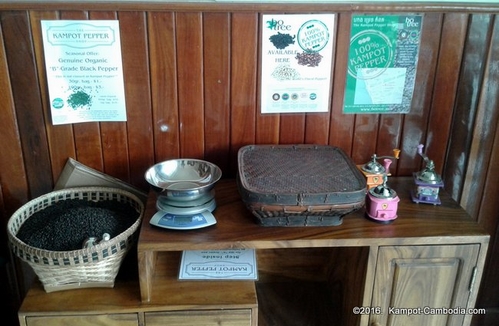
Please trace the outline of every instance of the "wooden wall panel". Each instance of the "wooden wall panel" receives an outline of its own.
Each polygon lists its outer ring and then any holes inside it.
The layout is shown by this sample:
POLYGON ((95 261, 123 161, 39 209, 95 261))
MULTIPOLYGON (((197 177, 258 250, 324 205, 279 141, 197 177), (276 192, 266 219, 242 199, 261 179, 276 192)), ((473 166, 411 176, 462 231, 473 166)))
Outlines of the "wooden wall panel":
POLYGON ((29 194, 33 197, 49 192, 52 188, 51 167, 42 105, 38 78, 28 12, 23 10, 15 12, 2 12, 0 17, 4 39, 4 45, 9 67, 9 74, 19 130, 20 135, 29 194))
POLYGON ((491 157, 491 153, 493 149, 494 139, 499 120, 499 86, 497 82, 499 79, 499 22, 494 20, 490 42, 487 51, 481 88, 472 136, 471 144, 461 198, 461 205, 473 216, 477 216, 481 203, 477 198, 482 198, 483 190, 483 186, 487 177, 487 170, 491 157))
POLYGON ((296 114, 283 115, 281 116, 279 126, 279 138, 278 142, 282 144, 300 144, 304 143, 305 129, 305 124, 306 114, 300 113, 294 113, 296 114))
POLYGON ((303 143, 310 144, 328 144, 329 127, 330 119, 330 113, 310 113, 306 115, 305 124, 305 133, 303 143))
POLYGON ((494 16, 486 58, 484 62, 484 76, 480 85, 480 93, 471 137, 471 142, 464 181, 461 193, 461 205, 467 210, 469 214, 477 219, 491 235, 491 239, 489 247, 488 258, 477 305, 488 307, 495 307, 495 314, 477 317, 478 321, 484 317, 488 322, 482 321, 482 325, 492 325, 497 322, 499 295, 497 287, 499 259, 497 254, 499 250, 499 221, 497 214, 499 207, 497 192, 497 186, 499 179, 499 87, 496 82, 499 78, 499 21, 494 16))
POLYGON ((123 67, 127 113, 127 140, 129 157, 130 177, 129 182, 140 187, 147 188, 144 178, 144 173, 154 162, 154 155, 152 121, 151 94, 149 67, 148 47, 146 17, 144 12, 132 12, 119 12, 118 17, 120 23, 123 67))
POLYGON ((231 30, 230 27, 231 22, 229 13, 205 13, 203 16, 203 42, 204 90, 205 120, 204 118, 205 142, 205 151, 204 158, 218 165, 222 171, 228 171, 230 165, 229 160, 230 134, 230 35, 231 30))
POLYGON ((371 114, 367 115, 356 115, 353 124, 353 132, 355 136, 352 139, 352 151, 351 156, 354 161, 360 164, 364 164, 370 160, 371 156, 375 153, 379 156, 387 155, 391 155, 391 151, 385 153, 377 151, 378 131, 380 119, 380 115, 376 114, 371 114))
MULTIPOLYGON (((7 222, 12 212, 28 200, 29 196, 27 178, 25 174, 23 155, 14 103, 8 69, 9 69, 4 46, 3 31, 2 24, 0 24, 0 110, 1 114, 0 125, 0 140, 1 145, 0 156, 0 216, 2 229, 6 230, 7 222)), ((3 257, 8 257, 6 246, 0 246, 0 252, 3 257)), ((0 236, 2 243, 6 243, 7 237, 6 233, 2 232, 0 236)))
POLYGON ((441 39, 435 78, 435 84, 433 88, 431 108, 428 125, 428 131, 424 143, 426 144, 425 153, 433 160, 438 171, 442 171, 447 150, 447 142, 441 141, 449 134, 452 121, 451 117, 454 107, 461 66, 456 64, 462 60, 464 46, 467 34, 468 20, 469 15, 460 13, 450 13, 443 16, 441 39))
POLYGON ((177 82, 177 74, 176 45, 175 22, 174 13, 170 12, 149 12, 148 17, 149 50, 153 115, 154 145, 155 158, 157 162, 173 158, 179 157, 180 153, 179 138, 177 82))
POLYGON ((179 104, 180 140, 180 157, 201 158, 204 156, 205 131, 204 126, 204 106, 203 99, 204 93, 203 82, 204 71, 203 62, 203 36, 202 13, 176 13, 177 46, 178 78, 179 104))
POLYGON ((413 172, 421 169, 421 160, 417 154, 417 146, 425 141, 426 137, 428 121, 430 113, 429 111, 433 89, 433 84, 435 77, 435 71, 440 41, 442 25, 442 14, 434 13, 429 13, 424 15, 423 22, 423 28, 421 34, 421 42, 416 79, 416 83, 410 113, 406 114, 404 118, 404 126, 402 131, 401 144, 401 154, 397 169, 397 174, 402 175, 411 175, 413 172))
MULTIPOLYGON (((237 168, 237 152, 241 146, 249 144, 255 143, 256 139, 256 129, 257 111, 258 105, 256 104, 257 94, 257 66, 258 56, 257 52, 258 46, 258 13, 232 13, 231 41, 231 53, 230 64, 231 64, 230 95, 231 99, 230 118, 230 169, 228 175, 235 175, 237 168)), ((268 143, 267 137, 261 137, 260 141, 268 143)), ((269 132, 265 130, 261 134, 269 132)))
POLYGON ((453 113, 453 120, 451 128, 451 134, 448 140, 448 153, 446 159, 446 164, 443 173, 443 177, 446 182, 445 189, 457 200, 461 200, 461 192, 466 174, 466 169, 469 159, 468 153, 470 149, 480 92, 486 61, 489 46, 487 44, 490 39, 490 33, 493 17, 493 15, 471 15, 464 51, 458 88, 456 94, 456 104, 453 113))
MULTIPOLYGON (((399 114, 384 114, 380 116, 380 124, 377 136, 376 153, 379 155, 394 155, 393 149, 401 149, 401 137, 403 128, 404 116, 399 114)), ((399 160, 393 160, 392 158, 392 163, 390 167, 390 172, 394 174, 394 175, 398 175, 399 160)))

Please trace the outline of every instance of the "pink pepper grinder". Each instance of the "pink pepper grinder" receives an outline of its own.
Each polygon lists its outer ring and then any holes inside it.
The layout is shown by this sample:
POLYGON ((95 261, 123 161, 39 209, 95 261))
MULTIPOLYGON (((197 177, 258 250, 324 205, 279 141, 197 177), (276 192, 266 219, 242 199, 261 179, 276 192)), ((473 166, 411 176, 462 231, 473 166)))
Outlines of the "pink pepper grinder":
POLYGON ((398 203, 400 200, 395 191, 387 186, 387 177, 388 176, 384 175, 382 184, 370 189, 368 192, 366 202, 366 213, 368 217, 378 222, 385 223, 389 223, 396 219, 397 215, 398 203))

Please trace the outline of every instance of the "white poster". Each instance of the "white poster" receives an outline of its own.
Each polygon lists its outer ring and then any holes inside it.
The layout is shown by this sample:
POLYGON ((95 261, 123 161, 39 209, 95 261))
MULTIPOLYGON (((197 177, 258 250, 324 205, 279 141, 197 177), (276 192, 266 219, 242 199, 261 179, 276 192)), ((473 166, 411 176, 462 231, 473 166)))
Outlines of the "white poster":
POLYGON ((120 39, 119 23, 116 19, 111 21, 99 20, 70 21, 57 20, 53 21, 41 21, 49 97, 53 124, 55 125, 96 121, 126 121, 126 111, 120 39))
POLYGON ((288 113, 329 112, 330 86, 335 19, 335 14, 283 14, 279 15, 267 14, 262 16, 261 105, 261 113, 288 113))

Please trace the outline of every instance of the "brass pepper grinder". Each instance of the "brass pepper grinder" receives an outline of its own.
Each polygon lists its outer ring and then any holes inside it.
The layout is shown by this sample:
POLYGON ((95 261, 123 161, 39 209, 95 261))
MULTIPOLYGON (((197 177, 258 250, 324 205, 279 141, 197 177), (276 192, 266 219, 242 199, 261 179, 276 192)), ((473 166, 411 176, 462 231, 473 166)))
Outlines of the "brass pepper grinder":
POLYGON ((425 163, 425 167, 421 171, 413 173, 413 175, 415 186, 412 192, 412 198, 413 202, 418 203, 425 203, 430 204, 437 205, 441 204, 438 194, 439 194, 439 189, 444 186, 441 176, 435 172, 435 165, 433 161, 428 158, 428 156, 423 153, 423 149, 424 145, 420 144, 418 146, 418 153, 423 159, 425 163))
POLYGON ((371 160, 363 165, 359 165, 358 167, 365 177, 366 177, 368 188, 369 189, 373 188, 379 185, 383 184, 383 175, 389 176, 390 175, 389 169, 393 159, 399 159, 400 151, 399 149, 393 149, 393 156, 377 156, 375 153, 371 158, 371 160), (383 159, 383 165, 377 161, 379 159, 383 159))

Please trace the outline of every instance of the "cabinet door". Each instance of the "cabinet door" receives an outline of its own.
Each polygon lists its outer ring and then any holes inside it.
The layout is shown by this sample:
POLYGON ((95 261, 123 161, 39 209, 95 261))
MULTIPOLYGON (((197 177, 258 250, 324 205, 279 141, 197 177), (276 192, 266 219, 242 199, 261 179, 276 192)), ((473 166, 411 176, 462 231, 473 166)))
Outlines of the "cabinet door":
POLYGON ((93 326, 97 325, 114 326, 139 326, 137 314, 107 314, 105 315, 87 315, 65 316, 32 316, 26 317, 26 326, 72 326, 76 325, 81 326, 93 326))
POLYGON ((161 326, 165 325, 172 326, 190 326, 194 325, 215 326, 251 326, 251 309, 239 309, 233 310, 230 309, 226 310, 201 310, 181 311, 146 313, 145 316, 145 326, 161 326))
POLYGON ((467 308, 467 304, 480 246, 475 245, 435 246, 410 246, 380 247, 378 255, 372 301, 373 312, 370 317, 370 325, 396 326, 400 325, 409 326, 424 326, 462 325, 464 317, 463 310, 467 308), (375 307, 382 308, 378 311, 375 307))

